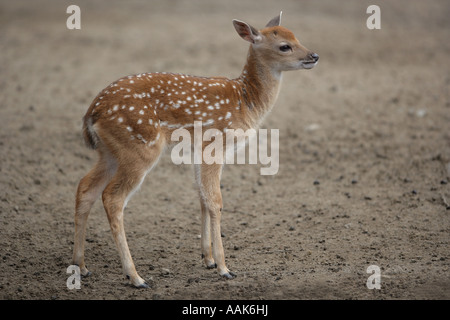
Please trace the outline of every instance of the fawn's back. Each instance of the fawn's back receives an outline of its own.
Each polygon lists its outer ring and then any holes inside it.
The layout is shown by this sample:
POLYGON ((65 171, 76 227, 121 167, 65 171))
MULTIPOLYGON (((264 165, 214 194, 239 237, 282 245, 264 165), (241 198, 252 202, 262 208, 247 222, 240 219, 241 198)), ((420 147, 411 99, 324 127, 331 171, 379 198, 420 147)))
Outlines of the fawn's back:
MULTIPOLYGON (((168 143, 173 130, 181 128, 192 129, 195 121, 202 121, 202 126, 218 128, 223 131, 233 128, 249 128, 255 126, 246 109, 242 108, 245 92, 242 87, 242 79, 210 78, 168 73, 143 73, 119 79, 101 92, 92 103, 85 117, 98 127, 105 129, 110 127, 114 133, 116 138, 128 143, 134 143, 149 148, 159 142, 168 143)), ((89 145, 94 148, 99 141, 89 138, 89 145)))

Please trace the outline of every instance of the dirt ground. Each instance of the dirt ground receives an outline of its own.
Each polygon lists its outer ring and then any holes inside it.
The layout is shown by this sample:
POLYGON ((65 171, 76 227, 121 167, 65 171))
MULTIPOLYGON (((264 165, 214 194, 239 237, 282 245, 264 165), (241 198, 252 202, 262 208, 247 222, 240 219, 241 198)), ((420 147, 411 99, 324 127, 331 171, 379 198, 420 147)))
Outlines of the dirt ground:
POLYGON ((12 1, 0 0, 0 196, 0 299, 433 299, 450 299, 450 41, 449 1, 331 1, 236 1, 12 1), (74 197, 77 184, 95 162, 97 154, 84 146, 81 134, 81 119, 96 93, 121 76, 143 72, 164 71, 206 76, 239 77, 249 47, 236 33, 230 20, 237 18, 261 28, 282 9, 282 24, 292 30, 304 45, 321 56, 315 69, 285 73, 277 104, 262 127, 280 129, 280 168, 275 176, 260 176, 261 165, 228 165, 222 179, 224 206, 222 221, 223 240, 228 267, 239 275, 228 282, 203 266, 200 251, 200 207, 190 165, 175 166, 166 153, 127 206, 124 221, 129 245, 139 274, 153 285, 151 289, 135 290, 123 276, 118 255, 101 202, 96 203, 88 220, 86 262, 93 276, 82 280, 80 289, 69 290, 66 285, 72 254, 74 197), (72 3, 81 7, 81 30, 66 29, 66 7, 72 3), (366 8, 372 3, 381 7, 381 30, 368 30, 366 8), (381 271, 381 289, 367 289, 368 267, 375 264, 381 271))

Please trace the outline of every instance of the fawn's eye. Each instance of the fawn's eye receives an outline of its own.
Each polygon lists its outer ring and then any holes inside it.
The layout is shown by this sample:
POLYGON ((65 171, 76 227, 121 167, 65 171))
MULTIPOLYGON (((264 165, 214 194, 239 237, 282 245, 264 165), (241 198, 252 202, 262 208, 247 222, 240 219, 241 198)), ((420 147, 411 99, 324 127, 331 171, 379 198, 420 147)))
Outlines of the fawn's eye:
POLYGON ((291 51, 293 49, 288 45, 283 45, 279 47, 280 51, 285 52, 291 51))

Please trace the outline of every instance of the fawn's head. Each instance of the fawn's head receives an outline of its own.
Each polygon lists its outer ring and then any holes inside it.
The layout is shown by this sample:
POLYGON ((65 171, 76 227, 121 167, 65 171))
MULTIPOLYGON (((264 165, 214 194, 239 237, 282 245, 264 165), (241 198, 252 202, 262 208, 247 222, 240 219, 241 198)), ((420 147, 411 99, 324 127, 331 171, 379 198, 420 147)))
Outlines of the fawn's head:
POLYGON ((254 53, 275 71, 283 71, 305 69, 311 69, 318 63, 319 56, 300 44, 300 43, 291 31, 284 27, 280 26, 281 18, 281 11, 280 14, 271 20, 263 29, 259 31, 250 25, 242 21, 237 20, 233 20, 233 25, 240 36, 245 40, 251 43, 254 53))

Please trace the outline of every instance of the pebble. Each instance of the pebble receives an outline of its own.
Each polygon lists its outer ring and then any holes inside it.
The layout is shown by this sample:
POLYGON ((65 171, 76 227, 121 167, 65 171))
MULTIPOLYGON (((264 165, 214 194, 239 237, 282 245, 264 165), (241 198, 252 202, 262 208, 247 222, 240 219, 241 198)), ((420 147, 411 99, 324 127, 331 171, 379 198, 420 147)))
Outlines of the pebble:
POLYGON ((427 113, 428 112, 424 109, 420 109, 416 111, 416 116, 420 118, 424 117, 427 113))
POLYGON ((307 125, 305 129, 305 131, 310 132, 315 131, 320 129, 320 125, 316 123, 312 123, 312 124, 307 125))
POLYGON ((165 268, 161 268, 161 274, 163 275, 167 275, 171 274, 171 271, 169 269, 165 268))

